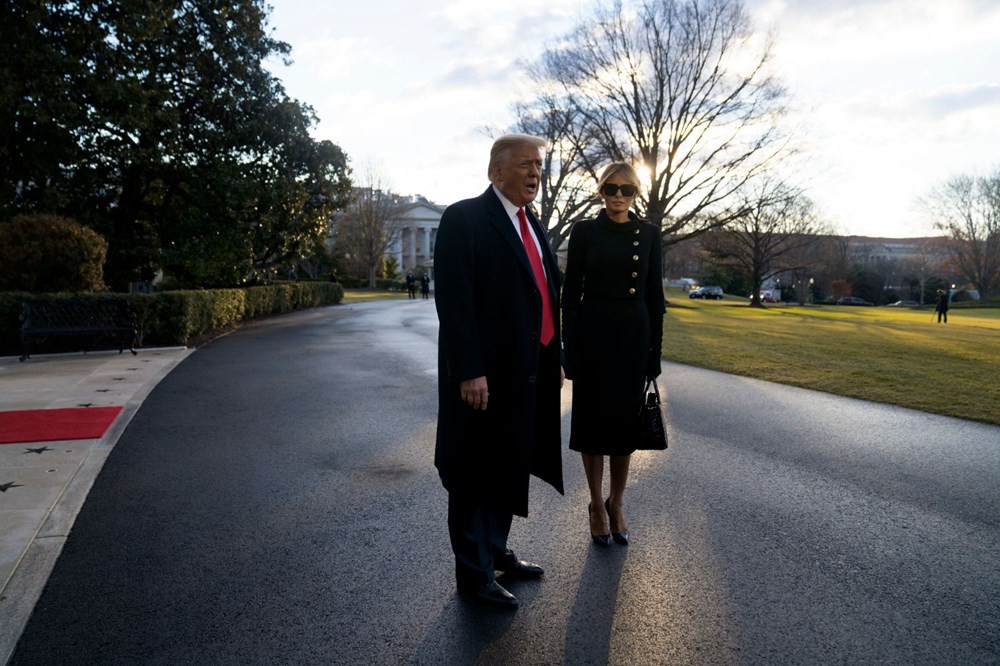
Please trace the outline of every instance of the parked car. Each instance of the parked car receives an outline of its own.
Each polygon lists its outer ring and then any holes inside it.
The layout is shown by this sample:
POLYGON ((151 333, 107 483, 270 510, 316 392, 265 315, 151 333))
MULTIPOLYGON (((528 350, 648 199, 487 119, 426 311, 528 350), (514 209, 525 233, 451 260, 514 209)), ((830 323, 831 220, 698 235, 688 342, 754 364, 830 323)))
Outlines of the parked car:
POLYGON ((917 306, 920 304, 916 301, 910 300, 901 300, 888 304, 887 307, 910 307, 917 306))
POLYGON ((873 303, 859 297, 842 297, 837 300, 837 305, 869 306, 873 306, 873 303))
POLYGON ((708 299, 721 300, 725 294, 720 286, 703 286, 694 290, 689 293, 689 298, 693 299, 697 298, 708 299))

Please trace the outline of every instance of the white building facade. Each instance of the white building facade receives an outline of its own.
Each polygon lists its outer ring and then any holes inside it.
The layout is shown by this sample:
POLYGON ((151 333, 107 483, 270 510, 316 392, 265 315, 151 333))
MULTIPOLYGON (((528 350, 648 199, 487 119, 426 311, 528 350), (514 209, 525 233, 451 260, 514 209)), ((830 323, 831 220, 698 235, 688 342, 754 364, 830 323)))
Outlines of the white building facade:
POLYGON ((400 207, 391 220, 391 226, 398 231, 396 240, 388 250, 388 254, 395 256, 402 273, 424 269, 433 277, 433 260, 436 235, 444 208, 421 199, 400 207))

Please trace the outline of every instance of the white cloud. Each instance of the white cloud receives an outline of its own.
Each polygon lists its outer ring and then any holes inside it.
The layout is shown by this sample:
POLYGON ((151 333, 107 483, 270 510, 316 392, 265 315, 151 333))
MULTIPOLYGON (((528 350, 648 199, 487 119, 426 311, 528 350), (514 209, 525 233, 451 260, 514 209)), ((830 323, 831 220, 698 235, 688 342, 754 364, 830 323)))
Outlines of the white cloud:
POLYGON ((296 59, 305 64, 305 69, 318 80, 326 82, 351 79, 359 68, 387 62, 385 49, 370 37, 338 37, 328 34, 321 38, 306 42, 295 49, 296 59))
POLYGON ((932 117, 944 117, 965 112, 973 112, 981 109, 993 107, 993 112, 998 114, 994 117, 1000 118, 1000 92, 1000 83, 982 83, 971 85, 950 86, 924 95, 920 101, 925 113, 932 117))
POLYGON ((450 4, 430 14, 443 20, 451 44, 469 46, 479 51, 491 51, 497 49, 517 55, 539 51, 546 41, 557 35, 570 29, 577 23, 582 3, 578 0, 551 0, 543 4, 530 0, 510 0, 504 3, 481 0, 465 0, 450 4))
POLYGON ((513 81, 520 75, 521 69, 512 62, 496 58, 450 62, 432 79, 410 83, 403 91, 408 96, 433 96, 449 90, 480 90, 512 85, 513 81))
MULTIPOLYGON (((796 172, 825 212, 848 232, 907 235, 921 228, 914 202, 933 186, 958 172, 973 172, 997 165, 1000 125, 996 120, 1000 103, 1000 3, 996 0, 745 0, 758 28, 775 27, 774 67, 789 89, 793 111, 791 121, 802 128, 802 155, 796 172)), ((482 127, 505 128, 511 124, 510 104, 520 95, 530 94, 518 60, 531 60, 593 10, 593 0, 512 0, 503 4, 485 0, 430 0, 418 3, 389 0, 324 5, 293 0, 273 0, 276 37, 292 43, 295 66, 275 69, 291 95, 313 106, 321 120, 316 134, 340 144, 356 164, 374 162, 401 193, 421 193, 442 204, 479 193, 486 185, 485 164, 490 142, 482 127)))
POLYGON ((793 120, 803 128, 804 165, 800 171, 818 204, 847 232, 866 233, 878 228, 893 236, 928 231, 914 203, 932 187, 957 171, 974 170, 999 158, 987 147, 1000 145, 1000 126, 987 117, 996 117, 1000 87, 1000 39, 1000 3, 968 0, 750 0, 749 7, 761 26, 773 24, 776 29, 774 66, 792 94, 793 120))

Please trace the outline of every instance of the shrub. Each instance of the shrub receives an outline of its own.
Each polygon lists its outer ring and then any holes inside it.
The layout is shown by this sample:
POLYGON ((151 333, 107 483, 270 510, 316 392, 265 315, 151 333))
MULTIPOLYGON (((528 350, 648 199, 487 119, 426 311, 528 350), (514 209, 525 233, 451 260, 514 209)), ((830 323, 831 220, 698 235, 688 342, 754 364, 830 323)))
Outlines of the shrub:
MULTIPOLYGON (((407 291, 406 281, 390 279, 376 279, 376 288, 388 291, 399 291, 403 292, 407 291)), ((418 283, 417 287, 418 293, 420 288, 418 283)))
MULTIPOLYGON (((394 291, 407 291, 406 281, 400 280, 378 278, 376 281, 375 289, 379 290, 394 291)), ((370 281, 366 278, 361 278, 349 276, 339 277, 339 283, 346 288, 355 289, 367 289, 370 281)), ((417 283, 417 291, 421 287, 417 283)))
POLYGON ((0 291, 57 292, 95 292, 104 290, 103 269, 108 247, 106 241, 96 232, 68 218, 51 215, 16 216, 11 221, 0 224, 0 291))
POLYGON ((234 289, 172 291, 151 294, 34 294, 23 292, 0 293, 0 354, 16 354, 20 348, 19 319, 23 301, 35 298, 122 298, 128 300, 134 312, 138 337, 137 344, 141 346, 187 345, 192 341, 232 327, 245 320, 302 309, 340 303, 343 297, 343 288, 338 284, 326 282, 308 282, 234 289))
POLYGON ((831 288, 833 298, 830 300, 833 302, 842 297, 851 296, 852 294, 851 284, 847 281, 842 279, 833 281, 830 285, 830 290, 831 288))
POLYGON ((345 275, 339 277, 339 282, 344 285, 345 288, 367 288, 369 283, 368 279, 354 276, 345 275))

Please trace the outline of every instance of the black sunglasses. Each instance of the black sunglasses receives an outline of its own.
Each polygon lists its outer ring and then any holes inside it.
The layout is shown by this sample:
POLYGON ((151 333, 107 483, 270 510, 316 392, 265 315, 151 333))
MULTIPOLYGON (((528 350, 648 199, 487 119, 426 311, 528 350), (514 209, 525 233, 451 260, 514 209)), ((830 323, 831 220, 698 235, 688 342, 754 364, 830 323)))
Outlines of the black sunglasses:
POLYGON ((623 197, 631 197, 635 195, 637 191, 637 187, 632 184, 624 184, 622 185, 606 183, 601 188, 602 193, 607 196, 615 196, 620 190, 623 197))

